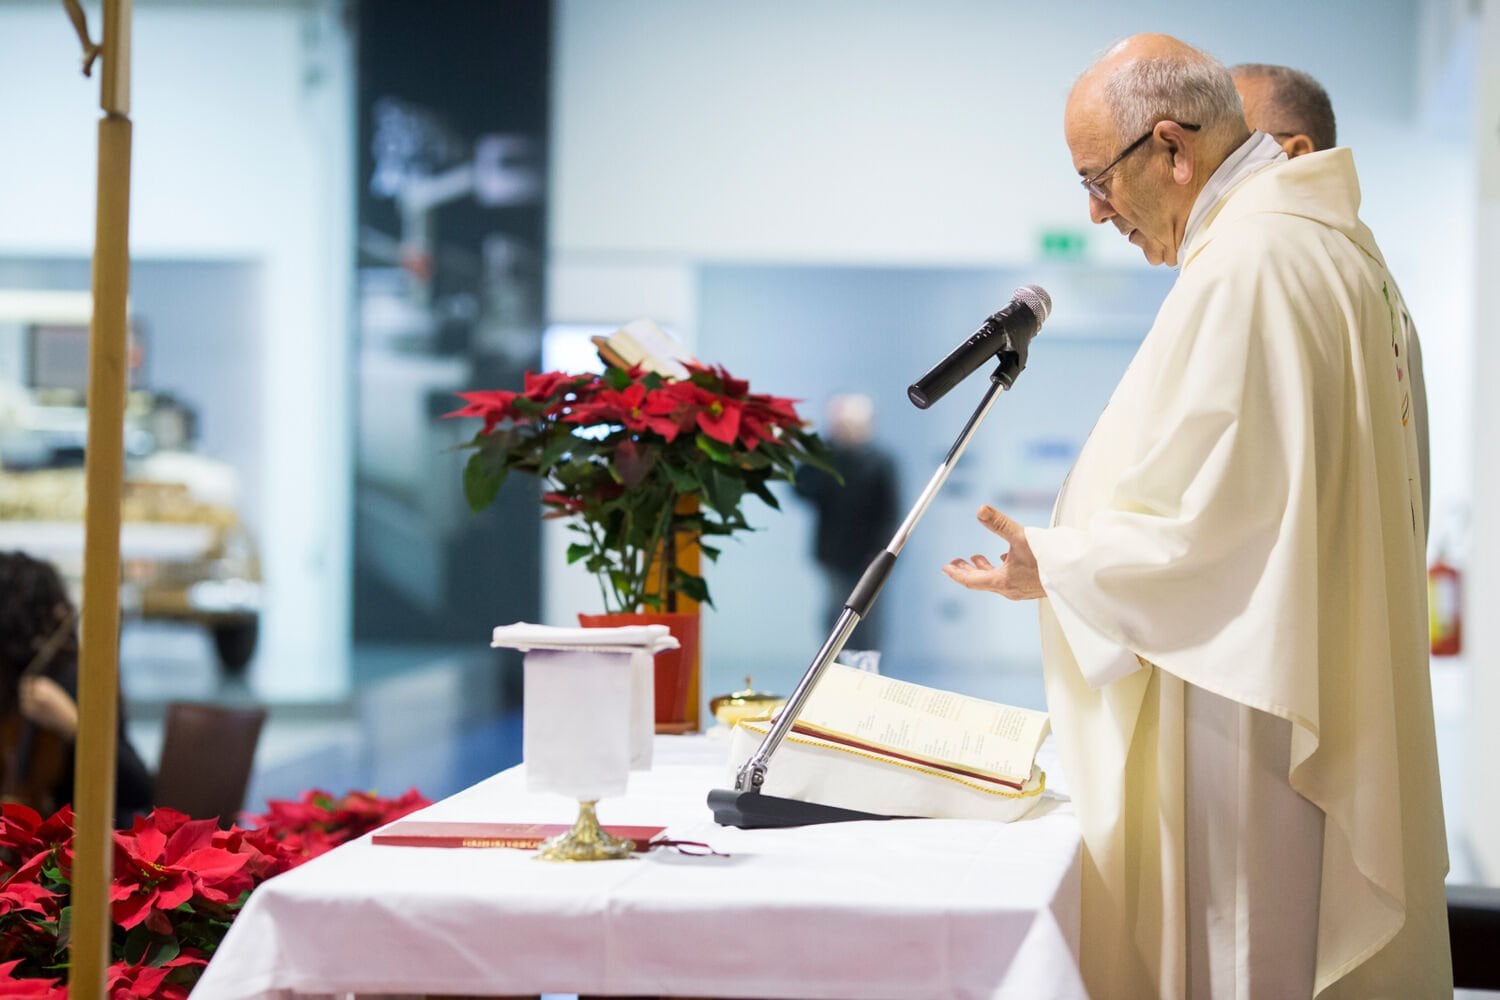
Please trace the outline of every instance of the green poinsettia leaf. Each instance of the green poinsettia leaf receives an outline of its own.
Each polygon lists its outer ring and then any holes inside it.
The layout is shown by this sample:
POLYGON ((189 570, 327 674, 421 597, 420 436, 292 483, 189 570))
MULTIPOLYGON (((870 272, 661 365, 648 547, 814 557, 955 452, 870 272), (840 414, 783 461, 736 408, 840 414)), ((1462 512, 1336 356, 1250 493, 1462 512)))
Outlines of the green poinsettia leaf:
POLYGON ((181 951, 180 943, 176 939, 168 937, 159 939, 149 951, 148 956, 148 963, 153 966, 160 967, 178 957, 181 951))
POLYGON ((769 477, 786 482, 794 482, 798 469, 804 467, 788 457, 786 460, 778 459, 773 469, 769 470, 769 477))
POLYGON ((844 484, 843 478, 834 465, 831 449, 825 441, 816 434, 798 430, 791 433, 801 452, 800 462, 833 475, 840 485, 844 484))
POLYGON ((508 471, 504 463, 504 456, 486 449, 481 449, 472 454, 465 465, 463 480, 463 491, 472 512, 480 512, 492 504, 505 480, 508 471))
POLYGON ((761 447, 740 456, 739 464, 743 467, 749 469, 763 469, 769 467, 777 460, 777 456, 769 448, 761 447))
POLYGON ((710 469, 705 476, 705 500, 710 508, 727 520, 736 511, 745 491, 745 485, 743 481, 731 475, 727 475, 717 469, 710 469))
POLYGON ((566 488, 575 490, 591 480, 597 478, 600 473, 598 466, 575 454, 566 461, 557 464, 550 471, 551 477, 566 488))
POLYGON ((71 940, 71 928, 72 908, 70 904, 60 908, 57 924, 57 947, 60 954, 65 953, 70 946, 71 940))
POLYGON ((695 601, 712 607, 713 605, 706 583, 702 577, 686 573, 682 573, 677 577, 676 588, 682 594, 695 601))
POLYGON ((545 401, 533 400, 527 397, 519 395, 510 401, 510 409, 520 416, 535 417, 542 415, 552 403, 552 399, 545 401))
POLYGON ((705 536, 728 536, 741 526, 723 521, 713 521, 705 519, 702 524, 701 533, 705 536))
POLYGON ((695 439, 698 448, 718 463, 730 464, 734 461, 729 448, 725 444, 709 437, 705 434, 699 433, 695 439))
POLYGON ((584 559, 588 558, 593 550, 591 545, 580 543, 573 543, 568 546, 566 554, 567 563, 572 564, 584 559))
POLYGON ((546 442, 536 460, 539 469, 544 470, 550 469, 557 464, 576 445, 578 441, 571 432, 559 429, 556 433, 552 434, 546 442))
POLYGON ((126 935, 123 947, 123 957, 130 965, 143 965, 155 935, 142 923, 132 928, 126 935))
POLYGON ((779 501, 776 497, 769 489, 764 480, 754 482, 750 486, 750 490, 767 505, 773 509, 780 510, 780 506, 779 501))
POLYGON ((700 512, 691 514, 679 514, 674 516, 674 530, 679 534, 696 535, 702 531, 704 517, 700 512))
POLYGON ((608 387, 616 391, 625 390, 632 382, 628 371, 611 365, 606 369, 603 378, 608 387))
POLYGON ((481 430, 471 438, 443 450, 455 452, 470 450, 482 446, 487 439, 487 435, 481 430))
POLYGON ((677 465, 671 462, 667 462, 662 465, 673 488, 680 493, 685 494, 694 493, 701 489, 702 483, 694 470, 677 465))

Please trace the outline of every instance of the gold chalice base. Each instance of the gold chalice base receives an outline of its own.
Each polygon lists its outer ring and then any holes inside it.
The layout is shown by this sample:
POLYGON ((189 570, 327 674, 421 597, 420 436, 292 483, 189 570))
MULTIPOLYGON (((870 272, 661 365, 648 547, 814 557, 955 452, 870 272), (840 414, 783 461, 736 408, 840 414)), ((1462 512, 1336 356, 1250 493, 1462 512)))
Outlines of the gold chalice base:
POLYGON ((597 800, 580 800, 579 814, 572 828, 565 833, 549 839, 539 845, 534 860, 570 862, 614 860, 630 858, 634 852, 633 840, 616 838, 605 832, 598 823, 595 808, 597 800))

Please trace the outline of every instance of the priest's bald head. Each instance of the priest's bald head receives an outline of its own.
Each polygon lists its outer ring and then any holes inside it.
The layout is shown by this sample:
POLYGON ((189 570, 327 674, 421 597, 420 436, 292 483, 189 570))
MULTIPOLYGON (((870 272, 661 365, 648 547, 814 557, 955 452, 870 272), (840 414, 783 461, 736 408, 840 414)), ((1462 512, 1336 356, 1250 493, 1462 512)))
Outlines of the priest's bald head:
POLYGON ((1174 265, 1195 198, 1220 164, 1249 137, 1239 96, 1228 69, 1211 57, 1170 36, 1143 33, 1119 42, 1080 76, 1068 98, 1064 126, 1074 165, 1088 190, 1090 216, 1095 223, 1110 222, 1153 263, 1174 265))

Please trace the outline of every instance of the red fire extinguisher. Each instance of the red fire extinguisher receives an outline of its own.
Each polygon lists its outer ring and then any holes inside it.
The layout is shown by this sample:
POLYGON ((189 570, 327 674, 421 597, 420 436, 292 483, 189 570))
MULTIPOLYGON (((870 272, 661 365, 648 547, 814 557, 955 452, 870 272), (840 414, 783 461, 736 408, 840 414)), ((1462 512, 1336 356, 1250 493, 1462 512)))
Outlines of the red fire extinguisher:
POLYGON ((1462 632, 1461 575, 1459 570, 1446 561, 1444 554, 1440 552, 1430 566, 1428 575, 1429 599, 1430 648, 1433 655, 1452 656, 1461 652, 1462 632))

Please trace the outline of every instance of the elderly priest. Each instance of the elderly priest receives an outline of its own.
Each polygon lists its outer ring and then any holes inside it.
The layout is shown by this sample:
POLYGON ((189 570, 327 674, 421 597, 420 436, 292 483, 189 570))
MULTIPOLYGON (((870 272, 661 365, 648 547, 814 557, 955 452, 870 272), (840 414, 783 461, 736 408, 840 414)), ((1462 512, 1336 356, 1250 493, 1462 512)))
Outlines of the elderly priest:
POLYGON ((1287 160, 1273 137, 1247 129, 1229 71, 1176 39, 1145 35, 1121 42, 1081 76, 1067 101, 1064 132, 1096 223, 1110 222, 1152 262, 1180 268, 1180 275, 1062 488, 1050 528, 1023 528, 989 507, 979 519, 1010 546, 999 566, 980 555, 944 567, 959 584, 1016 599, 1039 598, 1048 702, 1086 840, 1082 962, 1093 997, 1451 997, 1443 880, 1447 865, 1427 664, 1422 507, 1401 301, 1372 236, 1358 218, 1359 188, 1350 152, 1340 148, 1287 160))

